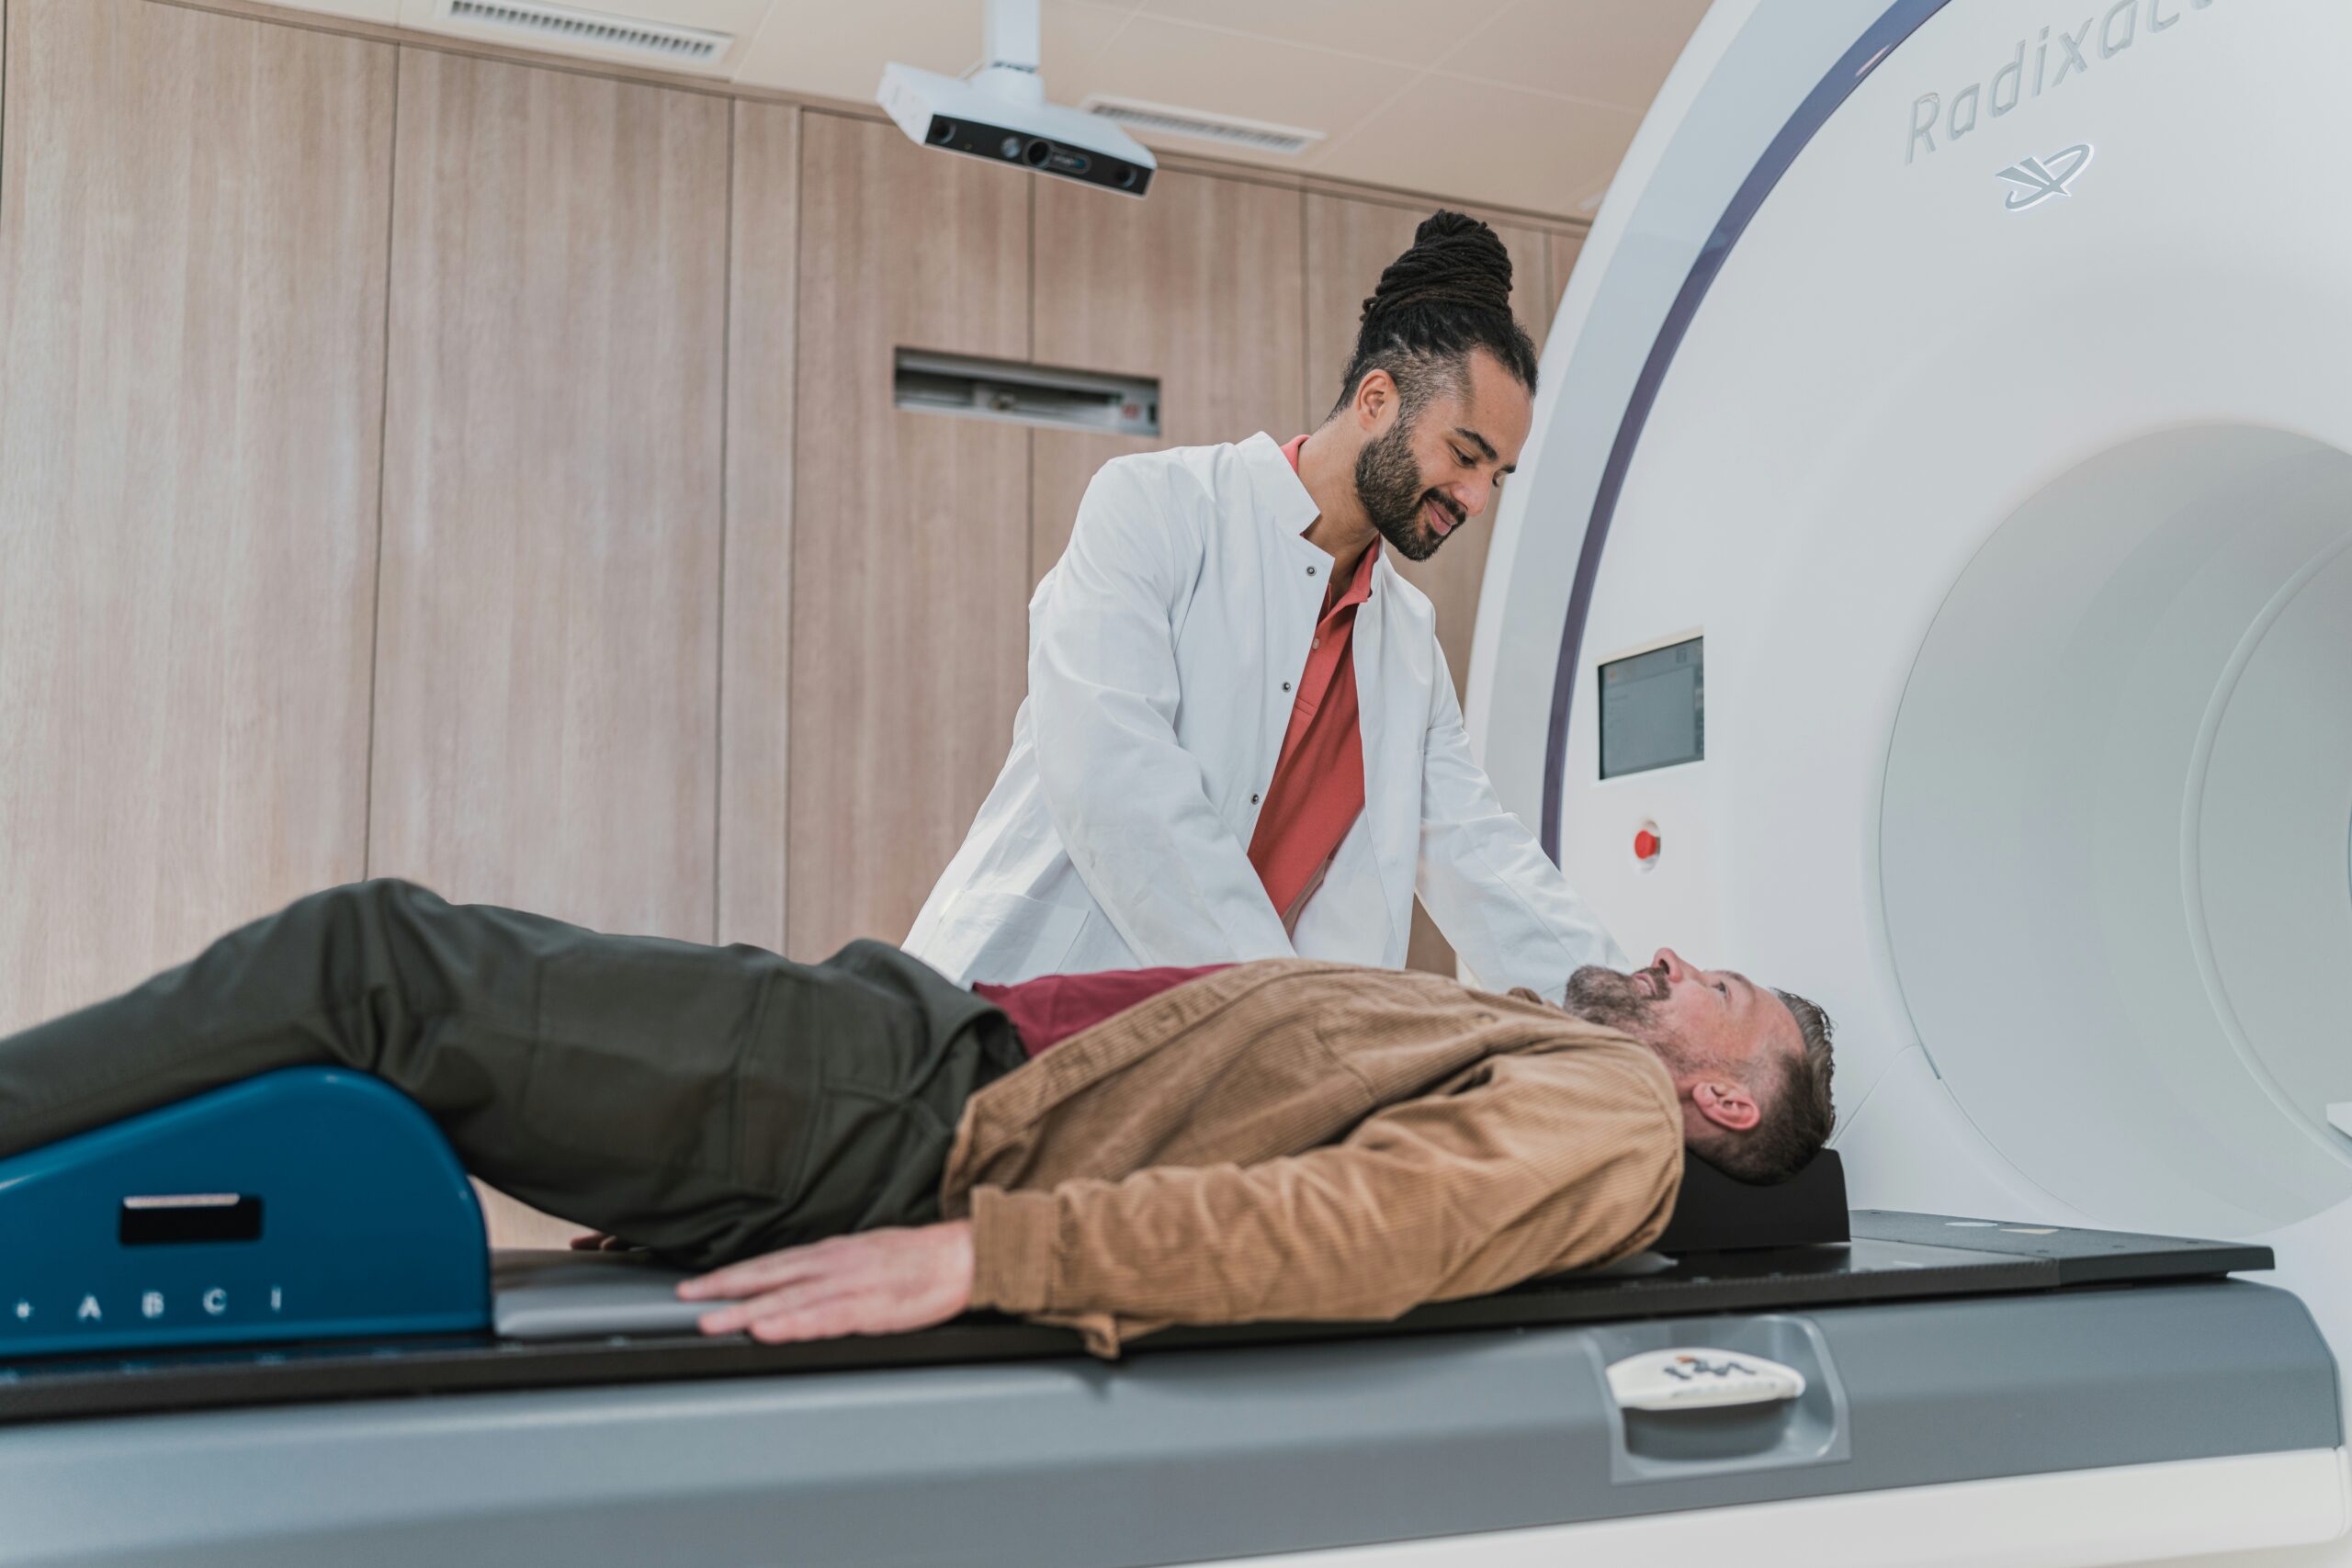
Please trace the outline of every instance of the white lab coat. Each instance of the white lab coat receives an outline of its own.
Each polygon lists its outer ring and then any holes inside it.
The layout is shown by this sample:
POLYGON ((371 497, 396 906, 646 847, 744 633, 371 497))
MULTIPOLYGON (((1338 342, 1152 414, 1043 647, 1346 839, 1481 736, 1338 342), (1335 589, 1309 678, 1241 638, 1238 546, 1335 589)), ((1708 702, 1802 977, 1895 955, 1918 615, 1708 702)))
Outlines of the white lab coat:
POLYGON ((1380 558, 1351 632, 1365 773, 1365 807, 1289 933, 1246 854, 1283 741, 1334 563, 1302 536, 1318 510, 1274 440, 1262 433, 1244 442, 1120 457, 1102 467, 1082 499, 1069 547, 1030 602, 1029 692, 1016 716, 1010 756, 969 832, 924 905, 904 946, 958 982, 1013 982, 1041 975, 1299 955, 1393 968, 1405 964, 1416 889, 1468 970, 1487 987, 1526 986, 1557 1000, 1571 972, 1589 963, 1625 968, 1624 956, 1519 819, 1505 810, 1472 754, 1428 598, 1380 558))

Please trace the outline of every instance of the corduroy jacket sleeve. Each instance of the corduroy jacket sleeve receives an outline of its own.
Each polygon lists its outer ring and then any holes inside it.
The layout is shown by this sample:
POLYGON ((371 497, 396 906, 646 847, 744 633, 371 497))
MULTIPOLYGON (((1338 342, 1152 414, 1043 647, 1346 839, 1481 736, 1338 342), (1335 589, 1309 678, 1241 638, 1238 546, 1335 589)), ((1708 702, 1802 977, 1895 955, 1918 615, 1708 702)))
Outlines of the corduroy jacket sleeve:
POLYGON ((1681 1176, 1680 1122, 1668 1079, 1653 1059, 1629 1043, 1621 1047, 1492 1058, 1447 1090, 1375 1110, 1338 1144, 1251 1165, 1150 1168, 1119 1180, 1075 1179, 1035 1192, 978 1186, 971 1193, 976 1259, 974 1304, 1079 1326, 1096 1354, 1115 1354, 1119 1341, 1171 1323, 1389 1319, 1422 1303, 1484 1293, 1543 1274, 1604 1263, 1640 1249, 1666 1224, 1681 1176))

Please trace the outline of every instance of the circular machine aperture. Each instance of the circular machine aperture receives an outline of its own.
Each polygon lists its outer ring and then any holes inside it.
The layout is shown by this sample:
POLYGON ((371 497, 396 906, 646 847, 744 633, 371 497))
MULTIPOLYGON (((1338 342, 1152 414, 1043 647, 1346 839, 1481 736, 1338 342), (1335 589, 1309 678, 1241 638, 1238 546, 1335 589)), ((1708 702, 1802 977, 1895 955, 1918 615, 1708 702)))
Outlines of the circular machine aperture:
POLYGON ((2352 1144, 2326 1124, 2327 1105, 2352 1100, 2352 1032, 2341 999, 2352 956, 2346 809, 2352 766, 2352 456, 2294 434, 2248 426, 2202 426, 2144 436, 2086 462, 2037 494, 1996 531, 1954 585, 1923 643, 1891 739, 1881 824, 1883 887, 1894 960, 1913 1018, 1954 1096, 2004 1156, 2056 1196, 2114 1224, 2244 1233, 2296 1222, 2352 1195, 2352 1144))

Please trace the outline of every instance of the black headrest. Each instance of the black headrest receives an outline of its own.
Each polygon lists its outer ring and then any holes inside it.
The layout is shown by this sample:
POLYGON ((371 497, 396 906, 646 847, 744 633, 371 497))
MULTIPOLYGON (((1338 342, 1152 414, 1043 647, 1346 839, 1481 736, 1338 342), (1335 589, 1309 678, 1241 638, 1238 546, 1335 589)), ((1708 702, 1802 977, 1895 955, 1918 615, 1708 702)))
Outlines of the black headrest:
POLYGON ((1686 1150, 1684 1179, 1671 1221, 1652 1249, 1668 1254, 1840 1243, 1849 1241, 1847 1193, 1841 1162, 1836 1151, 1824 1148, 1795 1176, 1775 1185, 1758 1185, 1741 1181, 1686 1150))

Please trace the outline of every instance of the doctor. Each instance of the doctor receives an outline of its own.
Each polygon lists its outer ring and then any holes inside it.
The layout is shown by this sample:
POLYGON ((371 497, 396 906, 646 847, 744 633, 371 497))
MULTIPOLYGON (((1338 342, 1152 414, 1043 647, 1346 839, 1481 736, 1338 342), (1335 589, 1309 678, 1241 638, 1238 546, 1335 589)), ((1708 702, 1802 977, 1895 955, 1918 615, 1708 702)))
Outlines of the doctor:
POLYGON ((1367 301, 1340 398, 1322 426, 1283 446, 1269 437, 1123 457, 1103 466, 1083 496, 1067 552, 1039 585, 1030 606, 1029 686, 1001 773, 903 945, 958 982, 1016 982, 1042 975, 1300 956, 1390 967, 1405 963, 1415 892, 1477 981, 1491 988, 1526 987, 1555 1002, 1581 965, 1631 966, 1521 822, 1504 809, 1472 754, 1428 598, 1397 574, 1385 552, 1424 560, 1486 506, 1513 468, 1531 426, 1536 351, 1510 312, 1510 259, 1486 224, 1443 210, 1426 220, 1367 301))

